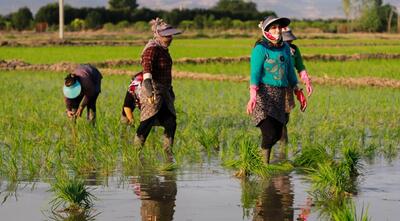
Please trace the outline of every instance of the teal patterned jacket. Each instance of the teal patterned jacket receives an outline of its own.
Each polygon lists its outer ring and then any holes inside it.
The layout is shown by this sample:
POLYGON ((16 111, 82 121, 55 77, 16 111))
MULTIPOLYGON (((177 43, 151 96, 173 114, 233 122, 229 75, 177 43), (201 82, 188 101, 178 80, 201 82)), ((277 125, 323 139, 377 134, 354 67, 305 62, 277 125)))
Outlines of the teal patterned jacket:
POLYGON ((261 84, 265 84, 270 86, 279 87, 292 87, 296 86, 298 82, 297 77, 295 73, 293 61, 291 57, 290 47, 287 43, 283 43, 281 47, 274 47, 270 45, 266 39, 262 39, 264 40, 259 41, 253 49, 251 55, 250 63, 251 67, 250 84, 251 85, 259 86, 261 84))

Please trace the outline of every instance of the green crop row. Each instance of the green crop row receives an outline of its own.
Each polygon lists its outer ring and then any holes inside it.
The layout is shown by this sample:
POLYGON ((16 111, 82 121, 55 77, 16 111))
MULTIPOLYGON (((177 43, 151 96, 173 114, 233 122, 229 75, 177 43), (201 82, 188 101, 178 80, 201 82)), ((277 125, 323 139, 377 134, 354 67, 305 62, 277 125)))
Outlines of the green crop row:
MULTIPOLYGON (((64 61, 80 63, 89 62, 95 62, 108 60, 131 59, 138 60, 140 56, 143 46, 48 46, 44 47, 0 47, 0 59, 19 59, 33 64, 43 63, 50 64, 64 61)), ((255 39, 178 39, 172 43, 170 50, 171 54, 174 59, 186 57, 194 58, 199 57, 203 58, 212 57, 232 57, 249 56, 254 45, 255 39)), ((377 53, 396 54, 400 53, 400 45, 377 45, 373 46, 353 45, 344 46, 326 45, 307 47, 308 42, 303 48, 299 40, 298 44, 303 54, 348 54, 371 53, 377 53)))
MULTIPOLYGON (((345 62, 341 61, 306 61, 305 64, 310 76, 322 77, 326 76, 331 77, 374 77, 383 78, 400 79, 400 63, 396 60, 370 59, 372 60, 348 61, 345 62)), ((242 62, 222 63, 214 62, 216 63, 202 64, 176 64, 172 67, 178 71, 182 71, 199 73, 218 74, 231 75, 246 76, 250 76, 250 66, 249 62, 242 62)), ((124 67, 130 70, 139 70, 139 66, 133 67, 124 67)))

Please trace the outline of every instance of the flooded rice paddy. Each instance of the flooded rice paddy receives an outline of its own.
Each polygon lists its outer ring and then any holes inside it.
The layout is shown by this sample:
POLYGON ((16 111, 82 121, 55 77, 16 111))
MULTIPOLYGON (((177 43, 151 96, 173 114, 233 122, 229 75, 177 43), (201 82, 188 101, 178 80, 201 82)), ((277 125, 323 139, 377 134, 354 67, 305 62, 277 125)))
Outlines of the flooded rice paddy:
MULTIPOLYGON (((0 206, 0 220, 160 220, 331 220, 314 200, 309 176, 296 166, 289 173, 276 173, 264 178, 254 175, 242 179, 233 176, 238 168, 225 167, 225 162, 238 159, 242 154, 238 144, 241 140, 250 139, 256 148, 259 142, 259 133, 245 113, 245 105, 248 99, 247 84, 242 83, 181 80, 174 81, 178 119, 178 127, 174 149, 178 167, 174 170, 160 170, 161 162, 158 157, 161 146, 159 139, 162 130, 156 129, 149 138, 145 152, 147 157, 142 166, 137 166, 137 159, 132 143, 134 128, 121 127, 119 120, 123 96, 129 81, 129 76, 105 76, 103 91, 99 98, 98 106, 99 114, 96 128, 89 127, 84 119, 79 119, 74 128, 66 121, 60 87, 64 75, 50 72, 0 72, 2 78, 7 84, 0 84, 0 175, 0 200, 4 201, 0 206), (86 187, 97 198, 91 210, 84 214, 71 215, 50 208, 54 193, 50 190, 56 178, 75 175, 84 179, 86 187)), ((379 88, 328 86, 316 85, 307 112, 293 111, 289 125, 289 145, 282 149, 277 145, 274 150, 286 152, 286 160, 293 162, 301 148, 321 148, 336 159, 344 157, 339 151, 346 147, 351 147, 360 151, 360 162, 362 166, 355 180, 355 191, 347 193, 356 204, 357 214, 367 211, 371 220, 398 220, 400 204, 400 162, 398 153, 400 146, 399 116, 400 92, 390 88, 379 88)))
MULTIPOLYGON (((65 220, 118 220, 122 221, 141 220, 310 220, 321 220, 319 208, 315 207, 311 198, 307 193, 309 184, 302 175, 295 172, 285 175, 279 175, 263 181, 241 180, 234 177, 215 162, 193 167, 184 167, 173 172, 152 173, 146 170, 140 176, 122 177, 117 176, 107 177, 93 176, 85 182, 97 198, 94 209, 88 216, 65 220)), ((397 185, 400 181, 400 164, 398 159, 389 164, 383 158, 370 165, 366 165, 363 172, 364 176, 359 182, 358 191, 354 198, 359 209, 368 208, 368 214, 372 220, 397 220, 400 206, 400 190, 397 185)), ((57 217, 49 210, 52 194, 49 190, 50 186, 45 183, 39 181, 35 182, 20 182, 16 191, 0 207, 1 220, 63 220, 57 217)), ((8 182, 2 181, 2 187, 6 186, 8 182)))

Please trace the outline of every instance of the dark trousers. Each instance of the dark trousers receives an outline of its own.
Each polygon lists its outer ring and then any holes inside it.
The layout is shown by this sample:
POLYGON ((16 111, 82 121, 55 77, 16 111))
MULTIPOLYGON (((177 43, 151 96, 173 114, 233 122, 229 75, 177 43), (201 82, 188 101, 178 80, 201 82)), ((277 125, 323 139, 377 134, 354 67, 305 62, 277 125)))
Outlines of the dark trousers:
MULTIPOLYGON (((96 105, 97 99, 99 94, 94 95, 96 96, 90 98, 87 104, 87 120, 91 121, 95 120, 96 116, 96 105)), ((70 102, 70 106, 71 107, 67 108, 75 112, 78 108, 84 96, 82 95, 81 95, 74 99, 71 99, 70 102)))
POLYGON ((141 122, 138 128, 136 133, 137 137, 141 140, 142 144, 145 142, 153 126, 160 125, 165 128, 164 129, 164 136, 168 139, 168 143, 170 147, 172 145, 176 129, 176 116, 171 113, 165 103, 163 103, 161 108, 160 109, 157 114, 146 120, 141 122))
POLYGON ((262 141, 261 148, 266 149, 271 149, 273 145, 277 143, 281 137, 282 136, 282 132, 283 124, 277 120, 269 116, 267 116, 267 118, 262 121, 258 124, 259 129, 260 128, 262 136, 262 141))
POLYGON ((280 137, 280 142, 283 144, 287 144, 288 142, 287 126, 287 125, 289 121, 290 113, 286 113, 286 120, 287 118, 285 125, 283 125, 281 139, 280 137))

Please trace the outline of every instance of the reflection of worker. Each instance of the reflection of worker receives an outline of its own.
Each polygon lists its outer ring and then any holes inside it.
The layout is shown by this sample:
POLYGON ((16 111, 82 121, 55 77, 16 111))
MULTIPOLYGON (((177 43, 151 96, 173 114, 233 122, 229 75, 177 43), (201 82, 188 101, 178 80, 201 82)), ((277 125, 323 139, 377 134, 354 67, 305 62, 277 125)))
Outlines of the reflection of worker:
POLYGON ((175 202, 177 191, 176 179, 175 174, 155 175, 156 174, 143 173, 139 178, 138 182, 134 184, 134 191, 136 195, 140 196, 141 200, 141 213, 142 221, 172 221, 175 210, 175 202))
POLYGON ((267 183, 264 189, 263 193, 257 203, 253 219, 255 221, 265 221, 272 220, 270 221, 281 220, 293 220, 294 214, 293 206, 294 196, 292 192, 292 187, 288 176, 279 176, 271 179, 271 181, 267 183))
POLYGON ((66 111, 69 118, 81 117, 83 111, 86 106, 87 108, 87 118, 90 122, 94 122, 96 115, 96 101, 98 96, 101 91, 101 82, 102 76, 100 72, 93 66, 89 65, 79 65, 72 73, 68 74, 65 80, 63 90, 66 106, 67 110, 66 111))
POLYGON ((311 207, 313 206, 313 202, 311 197, 307 197, 306 200, 306 201, 305 205, 301 207, 301 213, 298 215, 297 220, 302 221, 307 221, 307 220, 310 215, 311 211, 311 207))
POLYGON ((132 79, 130 83, 124 99, 124 102, 122 111, 121 122, 129 125, 133 125, 135 123, 134 122, 133 112, 136 106, 140 109, 140 102, 139 98, 140 96, 141 84, 143 80, 143 76, 142 72, 138 72, 132 79))

